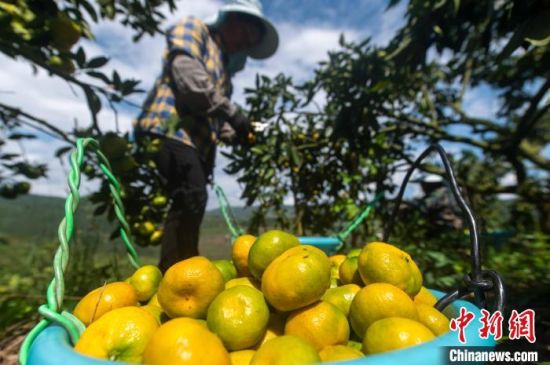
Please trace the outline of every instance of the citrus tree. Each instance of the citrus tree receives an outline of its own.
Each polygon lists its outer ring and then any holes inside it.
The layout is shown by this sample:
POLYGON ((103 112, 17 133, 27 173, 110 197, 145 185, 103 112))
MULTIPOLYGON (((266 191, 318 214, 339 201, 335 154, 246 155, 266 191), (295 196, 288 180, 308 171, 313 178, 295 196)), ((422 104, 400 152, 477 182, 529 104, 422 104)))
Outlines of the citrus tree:
MULTIPOLYGON (((434 142, 443 143, 453 153, 451 157, 457 167, 459 182, 475 211, 484 217, 494 217, 493 204, 502 193, 514 194, 513 212, 527 217, 522 220, 510 219, 506 224, 524 223, 523 228, 550 231, 549 185, 550 161, 543 151, 548 144, 549 103, 547 98, 550 82, 548 67, 550 31, 544 26, 550 17, 545 1, 408 1, 406 23, 385 47, 376 46, 369 39, 356 43, 341 39, 340 49, 329 53, 327 59, 319 64, 312 80, 297 86, 281 75, 274 79, 260 78, 254 90, 250 90, 248 100, 254 118, 273 121, 273 127, 263 134, 249 150, 238 150, 227 172, 240 174, 248 204, 259 203, 258 218, 269 212, 262 206, 282 206, 284 195, 293 197, 296 230, 308 229, 321 232, 336 220, 330 210, 339 210, 349 196, 351 204, 359 204, 374 190, 390 192, 393 186, 392 175, 409 167, 420 149, 434 142), (468 97, 472 98, 478 86, 490 87, 496 108, 483 116, 475 115, 468 110, 468 97), (316 110, 314 100, 323 99, 322 105, 316 110)), ((421 165, 422 172, 444 176, 442 168, 435 160, 421 165)), ((503 220, 490 218, 485 228, 504 224, 503 220)), ((394 6, 400 1, 390 1, 389 6, 394 6)))
MULTIPOLYGON (((45 72, 53 78, 63 79, 86 100, 89 111, 88 122, 72 130, 63 130, 53 121, 47 120, 29 110, 23 110, 16 105, 10 105, 0 100, 0 197, 12 198, 29 191, 31 180, 47 176, 46 164, 28 162, 24 152, 25 141, 37 137, 37 133, 45 134, 65 142, 65 146, 54 153, 57 158, 70 151, 77 137, 93 137, 100 140, 102 149, 110 161, 115 174, 123 176, 140 164, 145 167, 127 178, 133 181, 142 181, 149 191, 156 189, 155 178, 147 169, 149 158, 141 159, 145 154, 154 152, 155 146, 145 146, 133 149, 127 142, 127 137, 110 133, 105 135, 98 124, 98 113, 106 106, 112 109, 115 123, 117 108, 130 95, 141 92, 138 88, 139 80, 127 79, 115 70, 105 71, 109 60, 107 56, 88 57, 85 46, 78 42, 83 39, 94 41, 92 26, 97 23, 110 21, 119 23, 133 30, 133 39, 137 42, 145 35, 152 35, 160 32, 164 14, 175 9, 175 0, 143 1, 136 0, 120 1, 71 0, 62 2, 51 0, 0 0, 0 52, 18 62, 27 62, 32 66, 33 72, 45 72), (16 142, 22 147, 20 153, 2 152, 8 144, 16 142)), ((100 191, 92 197, 98 203, 97 214, 107 213, 114 219, 114 213, 109 203, 109 190, 103 185, 100 191)), ((137 216, 143 202, 128 192, 125 203, 134 202, 129 207, 129 216, 137 216)), ((94 165, 90 164, 84 167, 84 173, 91 179, 101 176, 101 171, 94 165)), ((138 232, 155 233, 150 224, 134 226, 138 232)), ((165 198, 161 197, 155 200, 154 207, 165 206, 165 198)), ((159 232, 154 235, 158 241, 159 232)))
POLYGON ((270 123, 264 131, 255 135, 255 141, 249 146, 237 147, 225 156, 231 161, 225 170, 231 174, 239 173, 238 181, 245 185, 242 195, 248 205, 259 204, 250 222, 252 232, 268 225, 267 218, 274 215, 277 225, 292 230, 298 235, 335 233, 345 223, 355 217, 377 192, 391 189, 391 175, 394 159, 392 149, 402 148, 399 141, 390 141, 384 133, 373 134, 370 146, 361 152, 347 139, 334 133, 334 129, 331 122, 335 115, 333 111, 319 108, 313 99, 315 91, 313 83, 297 86, 286 76, 280 75, 272 80, 266 77, 257 77, 255 89, 246 90, 251 119, 270 123), (293 211, 289 211, 289 198, 292 202, 293 211))
MULTIPOLYGON (((134 30, 134 40, 138 41, 145 34, 151 35, 161 31, 159 27, 164 17, 160 10, 162 5, 167 5, 172 11, 175 6, 173 0, 149 2, 133 1, 94 1, 78 0, 59 2, 51 0, 1 0, 0 5, 0 30, 2 34, 0 41, 0 52, 18 62, 28 62, 35 72, 45 72, 52 77, 64 79, 73 87, 81 90, 86 100, 90 113, 88 125, 71 131, 58 129, 54 122, 47 121, 28 110, 22 110, 15 105, 10 105, 0 102, 0 148, 8 140, 18 140, 37 137, 32 133, 22 133, 21 130, 42 132, 72 144, 75 138, 85 136, 98 137, 103 134, 99 127, 97 115, 105 103, 116 111, 116 105, 129 95, 140 91, 137 87, 139 80, 124 79, 115 69, 110 75, 103 71, 109 60, 107 56, 88 58, 84 48, 77 43, 82 39, 95 40, 90 25, 103 21, 111 21, 118 22, 134 30)), ((1 154, 2 166, 0 173, 0 184, 5 191, 11 191, 14 179, 8 178, 9 174, 34 179, 45 175, 45 165, 31 165, 19 154, 1 154)), ((58 156, 69 150, 69 146, 57 152, 58 156)), ((14 194, 3 194, 8 197, 14 194)))
MULTIPOLYGON (((368 39, 354 43, 341 38, 340 48, 331 52, 315 69, 312 79, 302 84, 295 84, 282 74, 273 79, 260 77, 254 89, 247 91, 253 119, 271 122, 272 127, 259 134, 253 147, 236 150, 227 157, 232 161, 226 171, 236 174, 243 187, 243 196, 249 205, 257 205, 251 228, 274 225, 269 219, 274 213, 281 225, 302 233, 321 234, 334 231, 376 193, 385 193, 386 200, 378 204, 375 212, 356 234, 355 239, 363 243, 381 236, 393 210, 392 198, 396 187, 419 153, 431 143, 441 143, 447 150, 463 193, 478 218, 485 262, 490 268, 498 270, 517 293, 529 287, 544 289, 550 282, 550 277, 544 268, 549 257, 548 238, 550 231, 550 162, 548 154, 550 55, 548 44, 550 39, 548 2, 542 1, 411 1, 407 1, 406 22, 386 46, 377 46, 368 39), (480 114, 471 109, 475 98, 489 101, 480 114)), ((442 288, 454 288, 469 270, 470 252, 465 223, 444 182, 412 185, 397 217, 389 240, 401 246, 427 268, 426 285, 442 288)), ((444 177, 443 167, 435 157, 424 161, 414 179, 423 183, 428 174, 444 177)), ((390 1, 389 6, 396 6, 401 1, 390 1)))

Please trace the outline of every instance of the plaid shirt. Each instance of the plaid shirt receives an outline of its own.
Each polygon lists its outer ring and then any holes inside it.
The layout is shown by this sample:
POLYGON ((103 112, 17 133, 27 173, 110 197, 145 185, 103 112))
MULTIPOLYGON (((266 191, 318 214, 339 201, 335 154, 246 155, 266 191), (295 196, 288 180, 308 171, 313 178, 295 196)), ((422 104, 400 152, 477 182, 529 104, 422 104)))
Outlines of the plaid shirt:
POLYGON ((143 110, 136 122, 136 129, 176 139, 197 149, 200 155, 208 161, 213 163, 213 154, 218 131, 222 123, 216 119, 194 115, 190 112, 182 115, 182 109, 179 105, 180 115, 176 112, 175 97, 171 87, 173 83, 170 71, 170 64, 174 55, 183 53, 200 61, 203 65, 215 87, 229 93, 229 85, 223 59, 223 53, 212 37, 208 28, 200 19, 193 17, 185 17, 167 31, 167 47, 163 56, 163 72, 157 79, 154 87, 148 95, 143 107, 143 110))

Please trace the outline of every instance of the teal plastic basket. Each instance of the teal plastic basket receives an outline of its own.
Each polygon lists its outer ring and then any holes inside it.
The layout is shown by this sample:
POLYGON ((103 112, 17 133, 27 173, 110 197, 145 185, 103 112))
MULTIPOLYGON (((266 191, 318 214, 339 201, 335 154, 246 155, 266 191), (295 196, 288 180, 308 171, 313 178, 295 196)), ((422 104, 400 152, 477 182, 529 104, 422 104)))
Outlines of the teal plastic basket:
MULTIPOLYGON (((416 365, 442 365, 447 364, 447 356, 446 347, 475 346, 494 347, 496 343, 493 338, 483 339, 479 338, 480 321, 474 319, 465 330, 467 341, 466 345, 459 343, 457 332, 451 332, 423 344, 402 350, 367 356, 363 358, 348 361, 338 362, 337 365, 395 365, 399 364, 416 365)), ((57 325, 51 325, 44 330, 35 340, 30 350, 28 365, 129 365, 128 363, 104 361, 84 356, 74 351, 70 343, 68 334, 63 328, 57 325)), ((458 300, 451 304, 451 313, 459 313, 460 307, 464 307, 469 311, 474 314, 476 318, 481 318, 481 310, 472 303, 462 300, 458 300)), ((430 290, 439 300, 445 293, 435 290, 430 290)))
MULTIPOLYGON (((78 205, 79 170, 84 158, 84 149, 89 144, 95 151, 100 147, 96 141, 89 139, 77 140, 77 149, 71 156, 72 171, 69 180, 71 191, 66 204, 66 218, 60 223, 61 245, 56 254, 55 265, 59 270, 59 280, 53 280, 48 290, 48 304, 41 307, 40 312, 45 318, 25 340, 22 353, 27 361, 21 361, 25 365, 120 365, 126 363, 99 360, 76 353, 72 347, 68 328, 74 327, 76 322, 69 314, 59 312, 64 298, 63 275, 68 257, 68 247, 73 231, 73 215, 78 205), (62 323, 63 327, 52 323, 62 323)), ((477 226, 472 213, 460 194, 449 163, 441 146, 435 145, 428 149, 419 157, 406 176, 398 197, 394 213, 390 217, 395 217, 399 203, 403 197, 404 189, 413 169, 434 149, 440 153, 451 182, 451 189, 463 209, 468 220, 472 242, 473 262, 473 273, 465 276, 465 285, 447 294, 435 290, 431 292, 439 299, 436 308, 445 308, 448 304, 455 317, 462 306, 478 319, 482 316, 480 307, 488 307, 483 293, 490 290, 495 291, 496 299, 495 309, 502 310, 505 299, 502 281, 496 272, 489 270, 481 270, 481 260, 477 235, 477 226), (479 306, 458 299, 469 293, 474 293, 479 306)), ((491 349, 497 342, 491 337, 483 340, 478 334, 482 324, 479 320, 474 320, 465 329, 467 344, 460 343, 457 332, 450 332, 423 344, 402 350, 367 356, 360 359, 338 362, 339 365, 392 365, 399 364, 416 365, 447 364, 447 347, 480 346, 491 349)), ((128 251, 131 262, 136 267, 140 266, 139 259, 129 239, 129 227, 124 218, 124 211, 119 194, 120 186, 110 171, 108 161, 99 151, 100 166, 109 179, 116 209, 121 225, 121 235, 128 251)), ((343 234, 333 237, 300 237, 300 243, 313 245, 330 254, 341 247, 343 234)), ((366 208, 343 233, 348 233, 367 216, 370 208, 366 208)), ((235 227, 231 227, 233 238, 240 234, 235 227)), ((389 230, 383 235, 387 237, 389 230)))
POLYGON ((322 237, 306 236, 298 237, 301 244, 306 245, 311 245, 316 247, 322 250, 328 255, 332 255, 342 247, 342 241, 337 237, 322 237))

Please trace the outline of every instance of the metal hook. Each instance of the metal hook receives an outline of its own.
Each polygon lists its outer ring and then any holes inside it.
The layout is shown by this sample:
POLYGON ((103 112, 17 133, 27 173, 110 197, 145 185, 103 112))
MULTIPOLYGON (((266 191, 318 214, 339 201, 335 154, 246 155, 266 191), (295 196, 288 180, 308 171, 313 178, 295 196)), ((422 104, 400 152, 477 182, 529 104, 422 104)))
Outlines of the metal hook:
POLYGON ((387 241, 392 230, 395 218, 404 195, 405 189, 414 171, 427 156, 433 151, 437 151, 443 163, 447 179, 450 185, 450 189, 454 197, 465 217, 468 225, 470 240, 472 247, 472 272, 467 275, 468 279, 465 279, 465 287, 457 289, 439 300, 436 304, 436 308, 440 309, 444 308, 453 301, 473 292, 478 306, 482 308, 486 308, 486 304, 485 291, 496 290, 496 303, 495 307, 499 310, 503 310, 505 299, 505 292, 503 283, 501 277, 495 271, 481 271, 481 260, 480 247, 478 237, 478 228, 476 220, 470 208, 462 195, 446 152, 442 146, 438 144, 433 144, 424 151, 414 162, 409 169, 403 181, 396 199, 394 207, 384 231, 384 241, 387 241), (484 276, 490 276, 490 283, 484 280, 484 276))

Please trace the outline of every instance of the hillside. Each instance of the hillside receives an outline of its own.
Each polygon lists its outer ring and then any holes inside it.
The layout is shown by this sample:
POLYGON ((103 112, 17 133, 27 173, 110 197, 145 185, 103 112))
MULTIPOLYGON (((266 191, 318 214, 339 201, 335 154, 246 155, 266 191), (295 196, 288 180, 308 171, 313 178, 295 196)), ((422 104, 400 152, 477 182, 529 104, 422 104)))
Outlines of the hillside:
MULTIPOLYGON (((20 243, 49 243, 57 241, 57 228, 64 215, 64 198, 34 195, 28 195, 12 200, 0 199, 0 239, 5 242, 20 243)), ((113 244, 108 238, 114 227, 111 223, 107 222, 106 218, 93 216, 93 206, 86 198, 82 198, 75 220, 76 232, 77 239, 82 242, 101 242, 100 247, 106 250, 112 250, 113 244)), ((229 256, 229 233, 220 210, 216 209, 206 212, 202 226, 201 239, 201 253, 213 258, 225 258, 229 256)), ((234 211, 234 215, 241 225, 245 226, 250 214, 250 209, 236 207, 234 211)), ((137 248, 142 256, 158 257, 158 248, 137 248)))

